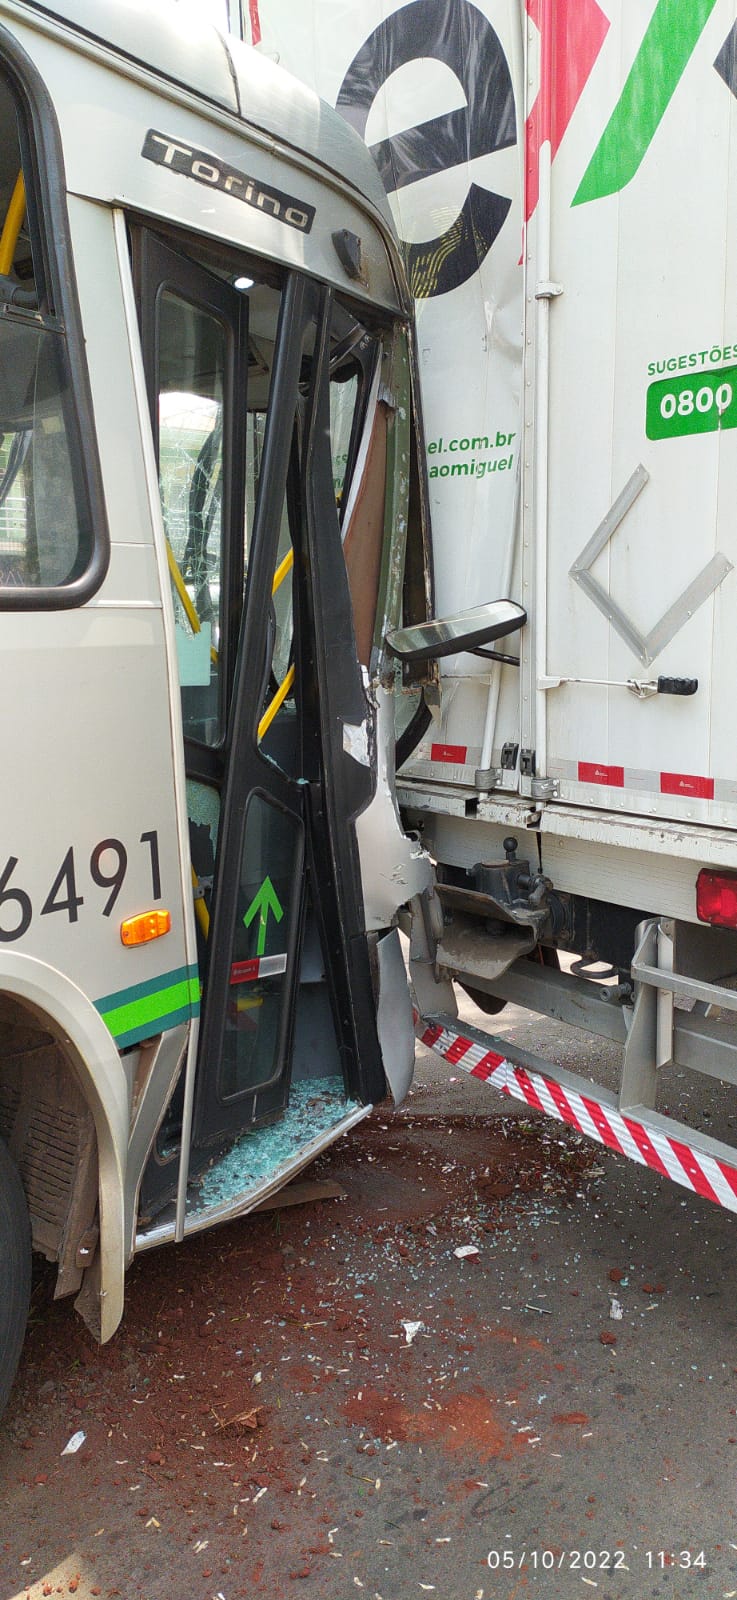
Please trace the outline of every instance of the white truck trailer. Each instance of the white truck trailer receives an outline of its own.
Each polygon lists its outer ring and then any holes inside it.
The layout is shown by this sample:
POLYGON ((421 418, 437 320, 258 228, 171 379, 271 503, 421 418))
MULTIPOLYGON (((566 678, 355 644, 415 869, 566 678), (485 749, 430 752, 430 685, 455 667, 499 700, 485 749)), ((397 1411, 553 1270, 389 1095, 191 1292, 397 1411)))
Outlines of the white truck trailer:
POLYGON ((423 703, 403 744, 397 791, 405 819, 434 857, 440 915, 413 916, 413 971, 422 1036, 450 1061, 733 1210, 737 1209, 737 1151, 703 1132, 711 1080, 737 1084, 737 749, 734 688, 737 681, 737 334, 732 297, 737 286, 737 25, 733 0, 335 0, 251 0, 245 35, 316 87, 368 141, 389 194, 416 303, 434 569, 434 629, 409 629, 394 641, 409 696, 424 669, 423 703), (615 1091, 459 1024, 450 981, 461 983, 491 1015, 510 1000, 618 1043, 622 1065, 615 1091), (663 1114, 662 1088, 671 1066, 699 1075, 697 1130, 663 1114))

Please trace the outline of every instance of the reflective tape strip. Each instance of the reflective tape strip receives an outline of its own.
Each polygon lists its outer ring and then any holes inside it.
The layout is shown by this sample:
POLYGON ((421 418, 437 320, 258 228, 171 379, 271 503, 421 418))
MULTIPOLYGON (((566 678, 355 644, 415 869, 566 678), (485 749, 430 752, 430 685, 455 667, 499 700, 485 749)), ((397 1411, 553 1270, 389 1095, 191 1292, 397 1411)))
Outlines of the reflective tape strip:
POLYGON ((467 751, 467 746, 444 744, 438 744, 431 745, 430 759, 434 762, 464 765, 466 761, 467 751))
POLYGON ((624 768, 620 766, 606 765, 580 761, 578 765, 577 777, 579 782, 600 784, 616 787, 624 787, 625 780, 624 773, 624 768))
POLYGON ((475 1050, 479 1051, 479 1060, 473 1065, 467 1068, 472 1076, 476 1077, 483 1081, 494 1081, 496 1087, 501 1088, 506 1079, 507 1064, 503 1057, 491 1051, 484 1051, 482 1047, 476 1045, 475 1050))
POLYGON ((417 1019, 420 1041, 444 1057, 449 1063, 491 1083, 504 1093, 573 1127, 586 1136, 731 1211, 737 1213, 737 1167, 717 1159, 702 1150, 641 1121, 636 1120, 529 1067, 513 1063, 465 1035, 462 1031, 417 1019))
POLYGON ((256 981, 257 979, 284 973, 287 966, 287 953, 282 953, 246 960, 232 964, 229 979, 230 985, 234 985, 256 981))
POLYGON ((702 798, 710 800, 714 798, 714 779, 710 777, 677 773, 660 772, 660 788, 662 793, 690 797, 702 798))
POLYGON ((737 796, 737 788, 730 782, 703 775, 676 773, 586 761, 550 760, 548 776, 559 780, 575 782, 587 786, 596 785, 691 799, 720 800, 733 803, 737 796))
POLYGON ((197 968, 193 966, 179 968, 137 985, 131 986, 95 1001, 95 1005, 116 1041, 119 1048, 124 1048, 188 1020, 199 1012, 200 998, 200 986, 197 968))

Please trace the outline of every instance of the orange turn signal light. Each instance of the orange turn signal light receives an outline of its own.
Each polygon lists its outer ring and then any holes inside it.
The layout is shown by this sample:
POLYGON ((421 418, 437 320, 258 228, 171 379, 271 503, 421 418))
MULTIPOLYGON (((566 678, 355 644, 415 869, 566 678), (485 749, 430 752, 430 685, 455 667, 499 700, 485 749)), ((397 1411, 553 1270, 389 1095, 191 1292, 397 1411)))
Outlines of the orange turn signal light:
POLYGON ((152 910, 122 921, 120 932, 122 943, 126 946, 136 946, 158 938, 168 933, 171 928, 171 913, 167 910, 152 910))

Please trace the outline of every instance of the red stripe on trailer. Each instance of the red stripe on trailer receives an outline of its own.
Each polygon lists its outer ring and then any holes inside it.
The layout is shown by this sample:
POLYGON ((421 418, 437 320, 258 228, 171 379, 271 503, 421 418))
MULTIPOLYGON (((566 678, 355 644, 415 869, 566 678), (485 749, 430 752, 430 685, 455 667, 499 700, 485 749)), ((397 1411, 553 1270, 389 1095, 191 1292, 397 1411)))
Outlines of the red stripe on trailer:
POLYGON ((259 44, 262 39, 259 12, 259 0, 249 0, 249 16, 251 28, 251 43, 254 47, 259 44))
POLYGON ((535 1108, 543 1111, 546 1109, 540 1099, 529 1075, 523 1067, 513 1067, 512 1070, 515 1078, 521 1087, 527 1103, 535 1108))
POLYGON ((525 215, 527 221, 535 211, 539 196, 539 155, 542 144, 549 140, 551 147, 551 158, 555 156, 578 101, 587 82, 610 25, 595 0, 558 0, 556 18, 553 24, 552 6, 541 0, 526 0, 527 12, 544 37, 541 49, 549 69, 543 73, 543 82, 526 124, 527 170, 525 215))
POLYGON ((704 1197, 718 1203, 718 1197, 709 1181, 697 1162, 693 1152, 689 1147, 676 1140, 671 1138, 669 1142, 696 1191, 704 1197))
POLYGON ((567 1095, 560 1086, 552 1080, 545 1079, 545 1083, 559 1111, 562 1120, 574 1125, 579 1131, 584 1132, 580 1122, 567 1095))
POLYGON ((493 1052, 488 1051, 477 1064, 469 1069, 469 1074, 486 1082, 500 1066, 506 1065, 504 1057, 493 1052))
POLYGON ((661 772, 660 777, 660 791, 665 794, 689 796, 711 800, 714 798, 714 778, 686 774, 661 772))
POLYGON ((467 746, 444 744, 431 744, 430 760, 441 763, 456 764, 465 764, 467 755, 467 746))
POLYGON ((617 766, 583 762, 578 762, 578 781, 616 787, 624 787, 624 770, 623 766, 617 766))
POLYGON ((728 1166, 721 1161, 717 1161, 716 1164, 721 1174, 733 1192, 737 1197, 737 1170, 728 1166))
POLYGON ((622 1147, 601 1105, 587 1097, 583 1103, 603 1142, 606 1146, 622 1154, 622 1147))
POLYGON ((457 1037, 445 1053, 445 1058, 452 1064, 458 1064, 471 1047, 471 1041, 461 1037, 457 1037))
POLYGON ((490 1050, 474 1065, 467 1064, 468 1053, 479 1048, 482 1039, 470 1040, 449 1019, 441 1023, 426 1024, 421 1041, 432 1048, 443 1038, 439 1053, 471 1075, 489 1081, 502 1092, 571 1125, 585 1135, 630 1159, 638 1159, 616 1131, 618 1125, 625 1128, 643 1163, 664 1177, 668 1177, 715 1203, 737 1212, 737 1203, 730 1205, 730 1195, 737 1201, 737 1169, 658 1130, 654 1136, 672 1155, 672 1169, 666 1165, 645 1125, 572 1089, 567 1091, 551 1077, 528 1069, 490 1050), (723 1179, 727 1193, 722 1195, 710 1180, 709 1173, 723 1179), (546 1105, 542 1096, 549 1095, 555 1110, 546 1105), (458 1053, 459 1043, 465 1047, 458 1053))
POLYGON ((625 1116, 623 1120, 642 1156, 644 1163, 665 1176, 670 1176, 668 1169, 663 1162, 645 1129, 642 1125, 625 1116))

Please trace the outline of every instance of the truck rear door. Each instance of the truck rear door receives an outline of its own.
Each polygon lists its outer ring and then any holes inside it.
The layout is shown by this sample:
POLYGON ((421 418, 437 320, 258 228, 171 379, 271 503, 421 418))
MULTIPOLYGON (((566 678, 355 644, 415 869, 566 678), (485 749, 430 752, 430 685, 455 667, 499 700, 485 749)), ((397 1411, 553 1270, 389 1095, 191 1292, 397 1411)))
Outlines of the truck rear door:
MULTIPOLYGON (((538 418, 535 448, 545 454, 546 473, 537 476, 535 530, 539 541, 533 565, 536 586, 546 588, 527 662, 529 703, 538 713, 522 742, 536 748, 537 771, 554 780, 561 800, 636 813, 733 824, 737 816, 737 754, 731 731, 737 648, 733 619, 736 594, 737 350, 730 300, 737 259, 737 174, 734 169, 737 79, 733 5, 717 0, 716 5, 686 8, 677 28, 667 24, 664 5, 618 7, 601 31, 595 64, 552 165, 549 270, 545 235, 548 222, 542 200, 530 224, 531 287, 549 304, 550 378, 547 438, 538 418)), ((547 355, 539 336, 546 314, 537 317, 536 369, 547 355)))

